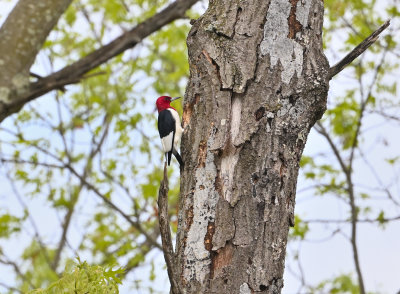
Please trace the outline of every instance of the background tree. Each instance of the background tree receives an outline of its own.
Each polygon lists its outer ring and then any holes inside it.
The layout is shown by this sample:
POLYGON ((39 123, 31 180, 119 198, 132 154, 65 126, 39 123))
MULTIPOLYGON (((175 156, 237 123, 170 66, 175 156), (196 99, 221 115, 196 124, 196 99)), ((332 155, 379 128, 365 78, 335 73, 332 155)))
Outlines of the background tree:
MULTIPOLYGON (((1 284, 14 292, 45 286, 59 278, 69 260, 77 256, 106 267, 117 264, 125 268, 124 286, 137 288, 140 293, 160 289, 165 280, 159 280, 160 270, 156 270, 161 260, 159 235, 155 199, 162 172, 160 163, 162 159, 155 129, 153 109, 153 100, 159 94, 181 95, 186 83, 185 74, 187 70, 184 41, 189 28, 188 21, 177 21, 145 39, 150 32, 175 19, 184 16, 184 11, 193 3, 178 1, 167 7, 166 2, 126 1, 85 1, 73 2, 50 35, 31 68, 25 65, 22 72, 10 87, 2 85, 3 119, 29 101, 53 89, 67 90, 54 92, 28 104, 19 112, 3 122, 1 128, 1 153, 3 180, 9 179, 9 186, 3 191, 2 212, 2 253, 0 261, 8 277, 1 284), (27 86, 26 79, 29 70, 35 74, 27 86), (62 88, 67 84, 80 82, 78 86, 62 88), (106 61, 97 71, 87 72, 106 61), (121 34, 119 40, 105 46, 121 34)), ((384 120, 396 121, 395 82, 389 78, 396 70, 393 56, 399 55, 395 35, 397 22, 393 21, 390 32, 354 70, 347 70, 347 75, 363 80, 355 91, 367 91, 365 87, 371 73, 376 71, 378 77, 372 87, 375 101, 369 98, 360 121, 364 122, 372 112, 384 114, 384 120), (365 59, 377 60, 376 55, 387 51, 381 66, 369 64, 365 59)), ((327 12, 325 42, 328 49, 333 44, 344 44, 343 50, 347 52, 373 31, 388 16, 398 16, 396 1, 387 4, 387 12, 375 8, 383 4, 351 2, 351 10, 346 3, 325 1, 327 12), (339 43, 336 36, 343 36, 339 43)), ((341 153, 345 140, 350 140, 354 129, 348 126, 361 110, 360 96, 356 94, 349 98, 353 103, 341 103, 340 92, 328 98, 334 104, 323 126, 341 153), (326 124, 334 121, 331 128, 326 124)), ((325 192, 323 188, 335 188, 326 184, 331 179, 340 180, 340 166, 324 166, 323 156, 315 157, 303 159, 305 182, 317 188, 318 194, 328 195, 327 203, 333 192, 346 204, 346 194, 337 194, 338 189, 325 192)), ((356 208, 370 206, 370 216, 356 218, 356 225, 369 221, 383 224, 397 217, 396 208, 382 206, 375 212, 378 194, 370 195, 369 200, 356 192, 356 208)), ((335 277, 320 284, 307 278, 307 274, 301 277, 302 285, 310 291, 326 292, 331 289, 351 289, 357 293, 357 283, 347 275, 335 277)), ((305 249, 308 240, 321 220, 308 218, 302 215, 296 218, 296 225, 290 236, 295 239, 290 252, 297 251, 299 241, 305 249)), ((171 172, 169 200, 172 227, 176 229, 177 202, 176 173, 171 172)), ((399 198, 382 179, 377 186, 394 200, 399 198)), ((335 236, 347 231, 345 225, 350 219, 337 219, 341 230, 335 236)), ((387 162, 396 168, 396 155, 390 154, 387 162)), ((357 178, 356 170, 363 167, 355 163, 349 171, 357 178)), ((359 139, 353 159, 357 159, 359 146, 367 146, 359 139)), ((15 53, 5 46, 1 56, 15 53)), ((334 233, 338 228, 335 222, 329 226, 334 233)), ((359 137, 364 134, 363 123, 359 129, 359 137)), ((205 63, 214 75, 213 65, 205 63)), ((301 251, 288 256, 303 256, 301 251)), ((12 28, 26 28, 27 34, 29 26, 17 26, 12 28)), ((339 58, 329 53, 331 61, 339 58)), ((216 27, 229 27, 229 24, 220 24, 216 27)), ((244 32, 238 29, 236 39, 244 32)), ((290 268, 294 269, 294 263, 289 259, 290 268)), ((333 89, 343 89, 341 83, 333 89)), ((340 48, 331 48, 336 54, 340 48)), ((29 1, 19 1, 27 6, 29 1)), ((5 31, 5 23, 0 32, 5 31)))
MULTIPOLYGON (((374 270, 378 254, 384 268, 390 261, 390 257, 379 254, 385 241, 374 243, 375 250, 367 249, 366 242, 372 242, 373 236, 378 236, 380 230, 395 231, 398 226, 395 222, 399 220, 398 168, 397 163, 398 150, 392 146, 398 144, 397 140, 390 139, 390 134, 397 133, 399 117, 397 83, 399 48, 395 41, 398 27, 398 1, 389 1, 384 3, 377 1, 367 2, 352 1, 344 3, 340 1, 326 2, 327 16, 324 24, 326 51, 331 60, 338 60, 338 48, 343 51, 348 50, 358 43, 374 30, 372 24, 382 22, 382 19, 392 18, 392 23, 385 35, 365 54, 358 59, 337 78, 332 81, 331 92, 328 98, 328 110, 321 121, 317 123, 314 133, 318 148, 310 148, 311 152, 302 158, 302 187, 300 188, 299 201, 307 206, 306 211, 297 205, 303 215, 298 216, 298 228, 293 231, 292 237, 297 240, 289 251, 299 264, 295 274, 300 282, 299 291, 318 291, 323 293, 333 289, 340 292, 357 293, 375 288, 380 291, 390 284, 388 279, 385 286, 376 287, 371 280, 378 279, 374 270), (354 264, 351 269, 345 269, 347 273, 337 272, 336 276, 323 281, 315 288, 307 282, 307 275, 301 262, 301 250, 307 250, 307 244, 326 242, 332 243, 346 241, 352 250, 345 250, 345 257, 354 264), (308 204, 309 195, 322 196, 326 208, 317 205, 311 210, 308 204), (310 233, 318 231, 320 236, 310 233), (337 44, 332 48, 328 44, 337 44)), ((344 251, 340 249, 331 251, 332 256, 342 255, 344 251)), ((385 270, 383 275, 390 276, 390 270, 385 270)), ((390 292, 396 290, 393 282, 390 292)))

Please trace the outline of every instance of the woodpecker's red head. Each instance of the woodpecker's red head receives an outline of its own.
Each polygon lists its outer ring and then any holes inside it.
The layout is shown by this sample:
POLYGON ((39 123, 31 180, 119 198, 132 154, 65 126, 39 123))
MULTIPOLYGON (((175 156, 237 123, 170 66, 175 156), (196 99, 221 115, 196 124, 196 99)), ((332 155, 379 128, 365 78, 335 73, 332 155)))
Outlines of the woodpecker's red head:
POLYGON ((172 98, 168 96, 162 96, 158 98, 156 102, 156 106, 159 113, 163 110, 170 108, 174 108, 170 106, 170 103, 175 100, 181 98, 179 97, 172 98))

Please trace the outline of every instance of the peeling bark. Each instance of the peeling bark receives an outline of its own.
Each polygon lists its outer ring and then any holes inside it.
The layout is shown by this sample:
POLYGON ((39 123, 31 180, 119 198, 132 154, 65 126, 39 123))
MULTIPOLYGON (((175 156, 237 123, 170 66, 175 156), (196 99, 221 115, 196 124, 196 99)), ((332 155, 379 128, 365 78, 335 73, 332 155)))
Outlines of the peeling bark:
POLYGON ((275 0, 265 1, 213 0, 205 14, 194 23, 187 40, 189 52, 190 78, 185 96, 183 120, 185 127, 182 143, 182 154, 186 165, 181 177, 181 190, 177 247, 178 270, 180 274, 180 283, 185 293, 280 293, 283 286, 283 274, 288 228, 294 225, 295 192, 300 159, 310 128, 322 115, 326 107, 329 65, 322 51, 322 38, 323 2, 319 0, 275 0))

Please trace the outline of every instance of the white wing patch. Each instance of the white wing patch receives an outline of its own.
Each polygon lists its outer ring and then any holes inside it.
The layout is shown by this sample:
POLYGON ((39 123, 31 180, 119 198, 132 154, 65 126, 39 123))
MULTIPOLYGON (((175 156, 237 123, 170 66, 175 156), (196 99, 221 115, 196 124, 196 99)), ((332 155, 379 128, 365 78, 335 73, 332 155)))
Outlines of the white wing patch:
MULTIPOLYGON (((175 121, 176 133, 175 131, 174 145, 176 149, 178 149, 180 140, 183 132, 183 128, 181 126, 180 118, 178 112, 171 108, 168 108, 168 109, 171 113, 175 121)), ((169 136, 170 135, 166 136, 169 137, 169 136)), ((172 141, 172 138, 171 139, 172 141)))
POLYGON ((172 142, 173 132, 170 132, 169 134, 161 139, 163 150, 165 153, 171 151, 172 149, 172 142))

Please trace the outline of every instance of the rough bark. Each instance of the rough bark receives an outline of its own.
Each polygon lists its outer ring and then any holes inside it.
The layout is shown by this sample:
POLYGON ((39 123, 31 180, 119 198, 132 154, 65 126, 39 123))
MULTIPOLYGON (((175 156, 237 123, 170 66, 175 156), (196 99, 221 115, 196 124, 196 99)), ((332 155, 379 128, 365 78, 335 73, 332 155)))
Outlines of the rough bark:
POLYGON ((280 293, 283 286, 283 275, 288 229, 294 225, 295 192, 300 159, 310 129, 325 111, 328 86, 329 65, 322 51, 323 2, 319 0, 274 0, 266 1, 212 0, 205 14, 194 23, 187 40, 189 52, 190 78, 185 96, 183 120, 185 130, 182 141, 182 150, 185 168, 181 176, 181 190, 178 234, 177 239, 177 262, 181 286, 185 293, 280 293))

